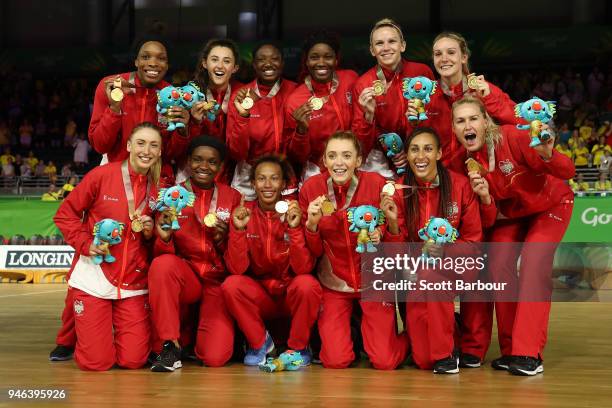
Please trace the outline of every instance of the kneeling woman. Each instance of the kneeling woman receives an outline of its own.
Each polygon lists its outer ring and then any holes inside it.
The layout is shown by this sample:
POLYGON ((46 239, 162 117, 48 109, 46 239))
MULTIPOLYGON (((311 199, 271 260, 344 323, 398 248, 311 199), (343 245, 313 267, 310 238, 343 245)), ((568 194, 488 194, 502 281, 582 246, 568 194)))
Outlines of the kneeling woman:
MULTIPOLYGON (((300 208, 307 213, 306 232, 307 246, 314 257, 324 256, 320 263, 318 273, 323 289, 322 306, 318 324, 322 345, 320 357, 324 366, 330 368, 347 368, 355 358, 351 337, 350 322, 354 301, 358 301, 363 313, 361 328, 365 350, 374 368, 390 370, 395 368, 405 359, 407 348, 406 335, 396 336, 395 308, 388 302, 361 301, 360 255, 355 251, 358 234, 350 232, 346 209, 363 205, 378 206, 385 179, 377 173, 355 171, 362 163, 360 144, 353 132, 337 132, 331 136, 324 147, 323 163, 328 172, 311 177, 304 184, 300 192, 300 208)), ((373 244, 379 243, 385 229, 383 225, 368 235, 373 244)))
POLYGON ((128 159, 122 162, 116 162, 98 167, 89 172, 61 205, 53 219, 63 234, 66 242, 74 248, 76 260, 70 273, 69 284, 73 291, 75 322, 77 337, 75 361, 82 370, 108 370, 116 364, 124 368, 141 368, 145 363, 150 350, 149 342, 150 330, 147 297, 148 242, 153 234, 153 224, 148 203, 156 198, 159 175, 162 139, 159 130, 151 123, 143 123, 135 127, 127 143, 128 159), (95 245, 92 233, 95 224, 104 219, 111 219, 119 223, 112 226, 110 234, 121 241, 105 250, 103 246, 95 245), (106 261, 98 265, 93 261, 96 256, 102 256, 106 261))
POLYGON ((304 366, 310 364, 311 354, 308 348, 310 333, 318 315, 321 298, 321 287, 316 278, 310 274, 315 262, 306 247, 304 233, 301 223, 302 211, 296 201, 279 201, 292 173, 287 163, 276 156, 264 156, 254 163, 251 179, 258 200, 241 205, 233 211, 228 246, 225 258, 228 269, 233 275, 228 277, 222 285, 224 297, 229 310, 246 336, 249 346, 243 362, 247 365, 258 365, 266 362, 266 355, 275 347, 263 321, 286 316, 291 316, 291 327, 287 345, 301 354, 304 366))
MULTIPOLYGON (((479 202, 473 192, 468 179, 463 175, 447 170, 440 161, 442 156, 441 143, 437 134, 432 128, 420 128, 411 135, 407 142, 407 156, 409 167, 402 183, 416 187, 416 192, 407 194, 405 199, 401 198, 399 189, 393 198, 387 195, 383 196, 381 204, 388 222, 388 236, 391 241, 421 242, 417 231, 432 217, 446 218, 459 233, 459 237, 456 242, 476 242, 481 240, 482 234, 479 202)), ((458 359, 454 354, 454 331, 455 325, 453 296, 449 299, 443 294, 435 295, 425 294, 425 298, 415 302, 407 302, 407 317, 413 360, 420 369, 433 369, 434 373, 454 374, 459 372, 458 359)), ((419 278, 434 280, 439 272, 432 269, 419 270, 419 278)), ((440 255, 443 251, 441 247, 430 248, 430 254, 440 255)))

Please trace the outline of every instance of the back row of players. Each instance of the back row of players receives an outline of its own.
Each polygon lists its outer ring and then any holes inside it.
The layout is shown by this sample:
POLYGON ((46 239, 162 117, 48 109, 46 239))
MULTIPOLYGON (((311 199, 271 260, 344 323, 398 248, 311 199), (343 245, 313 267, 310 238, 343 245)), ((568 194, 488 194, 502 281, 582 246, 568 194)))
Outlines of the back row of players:
MULTIPOLYGON (((428 66, 402 59, 406 46, 401 27, 387 18, 376 23, 370 34, 370 51, 378 63, 359 78, 356 72, 338 69, 339 42, 323 30, 308 37, 303 49, 303 80, 300 85, 282 78, 283 56, 276 44, 264 43, 252 52, 256 79, 245 86, 232 81, 239 55, 233 41, 212 39, 203 49, 194 80, 207 98, 190 108, 171 107, 166 115, 172 122, 184 124, 175 131, 158 130, 157 92, 168 85, 163 79, 169 66, 166 48, 158 41, 143 42, 135 61, 136 71, 104 78, 97 87, 89 133, 91 145, 111 162, 90 172, 59 209, 54 220, 77 255, 69 277, 70 286, 52 360, 69 359, 75 346, 75 360, 81 369, 106 370, 116 364, 128 368, 142 368, 151 349, 159 354, 151 369, 169 372, 181 366, 180 347, 194 343, 196 356, 208 366, 223 366, 232 356, 235 321, 249 343, 244 364, 260 365, 275 345, 263 321, 280 316, 292 317, 287 345, 300 354, 304 365, 310 363, 309 334, 317 319, 321 342, 320 359, 325 367, 346 368, 355 360, 349 324, 355 300, 361 308, 364 347, 374 368, 394 369, 404 360, 410 346, 416 366, 440 373, 457 373, 461 367, 480 367, 490 343, 494 305, 496 310, 501 355, 492 366, 522 376, 543 372, 542 356, 548 327, 549 302, 462 302, 460 335, 456 341, 453 302, 407 303, 407 333, 396 334, 396 313, 391 303, 362 301, 359 253, 354 252, 358 234, 349 233, 346 209, 367 204, 380 208, 388 221, 368 234, 373 243, 419 241, 417 232, 432 215, 447 218, 464 242, 560 242, 570 220, 574 197, 563 181, 574 176, 573 162, 553 149, 554 137, 531 149, 529 132, 516 129, 515 104, 504 92, 478 75, 468 87, 468 46, 462 35, 446 32, 437 36, 433 44, 433 61, 440 87, 427 106, 427 120, 412 123, 407 116, 416 114, 416 105, 402 97, 402 78, 433 75, 428 66), (168 214, 153 215, 149 203, 156 201, 158 187, 179 183, 195 196, 194 205, 183 210, 178 231, 160 228, 168 214), (97 264, 91 259, 107 252, 94 243, 91 232, 97 222, 108 217, 126 225, 117 231, 123 242, 109 248, 116 261, 97 264), (403 136, 406 148, 388 161, 376 138, 389 131, 403 136), (406 174, 395 183, 411 188, 415 194, 382 193, 386 180, 395 177, 393 168, 406 166, 406 174), (189 306, 200 302, 196 330, 189 306), (289 202, 284 215, 273 210, 280 199, 289 202), (123 97, 111 95, 120 79, 123 97), (477 167, 466 170, 465 159, 474 159, 477 167), (216 222, 204 224, 209 213, 216 214, 216 222)), ((554 245, 545 250, 518 245, 515 250, 490 255, 488 269, 501 276, 517 276, 516 259, 521 256, 518 292, 550 285, 554 245)))

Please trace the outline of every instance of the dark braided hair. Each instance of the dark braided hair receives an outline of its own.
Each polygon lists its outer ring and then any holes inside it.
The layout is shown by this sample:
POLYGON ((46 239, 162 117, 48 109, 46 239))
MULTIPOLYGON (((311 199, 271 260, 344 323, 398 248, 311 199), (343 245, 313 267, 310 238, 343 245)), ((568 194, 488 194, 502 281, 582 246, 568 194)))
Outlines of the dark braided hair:
MULTIPOLYGON (((438 213, 432 215, 445 218, 448 216, 452 194, 452 184, 448 170, 442 164, 438 159, 436 164, 439 182, 439 187, 440 191, 439 198, 438 213)), ((417 225, 420 217, 418 192, 415 192, 405 197, 406 220, 407 224, 409 241, 419 241, 418 231, 423 225, 417 225)), ((406 144, 406 149, 408 149, 413 138, 421 134, 429 134, 433 136, 437 149, 440 149, 440 139, 437 133, 434 129, 427 127, 417 128, 409 137, 406 144)), ((409 165, 407 166, 405 178, 405 184, 412 186, 417 186, 416 178, 409 165)))

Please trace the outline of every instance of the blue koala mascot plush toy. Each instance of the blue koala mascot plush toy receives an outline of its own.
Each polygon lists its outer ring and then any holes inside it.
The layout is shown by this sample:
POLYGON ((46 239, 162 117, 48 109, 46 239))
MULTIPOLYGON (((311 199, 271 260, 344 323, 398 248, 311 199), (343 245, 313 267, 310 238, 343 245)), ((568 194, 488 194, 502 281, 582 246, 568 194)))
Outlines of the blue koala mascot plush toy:
POLYGON ((105 255, 97 255, 93 256, 93 263, 99 265, 104 261, 110 263, 115 262, 116 258, 110 254, 109 246, 118 244, 122 241, 121 236, 126 225, 115 220, 107 218, 108 219, 103 219, 94 225, 93 233, 94 237, 93 244, 105 252, 105 255))
POLYGON ((173 131, 177 128, 186 127, 182 122, 172 122, 167 119, 168 108, 175 106, 182 106, 182 92, 180 88, 176 88, 170 84, 162 89, 157 91, 158 102, 156 108, 157 112, 162 115, 164 120, 159 120, 167 125, 168 131, 173 131))
POLYGON ((524 125, 517 125, 517 128, 524 130, 529 129, 531 140, 529 146, 532 147, 540 145, 542 140, 546 140, 550 138, 550 133, 546 130, 542 130, 542 125, 549 122, 553 117, 556 111, 556 109, 554 101, 545 101, 539 98, 535 97, 525 102, 515 105, 515 113, 516 117, 524 119, 531 123, 524 125))
POLYGON ((447 219, 432 216, 418 232, 420 239, 424 240, 425 244, 423 248, 422 258, 426 259, 428 263, 435 263, 434 259, 429 257, 428 251, 430 246, 433 244, 438 244, 453 243, 459 235, 458 231, 453 227, 447 219))
MULTIPOLYGON (((404 147, 403 141, 400 136, 396 133, 387 133, 379 136, 378 139, 381 145, 385 148, 386 156, 390 158, 403 151, 404 147)), ((405 166, 403 167, 396 167, 396 173, 399 175, 404 174, 406 170, 405 166)))
POLYGON ((299 369, 302 365, 303 359, 300 353, 290 349, 286 350, 286 351, 279 355, 279 357, 275 359, 271 357, 267 359, 266 363, 259 365, 259 369, 262 371, 272 373, 270 372, 285 371, 295 371, 299 369))
POLYGON ((194 104, 205 99, 205 95, 201 92, 199 86, 195 82, 191 81, 186 84, 180 88, 181 96, 181 104, 184 108, 188 110, 192 108, 194 104))
POLYGON ((380 211, 375 207, 370 205, 362 205, 357 207, 351 207, 347 209, 347 215, 349 224, 349 231, 358 233, 356 252, 360 253, 369 252, 376 252, 377 248, 371 242, 368 234, 374 231, 377 226, 384 224, 384 213, 380 211))
POLYGON ((195 200, 195 195, 180 185, 178 185, 168 188, 164 188, 159 191, 156 207, 156 211, 165 211, 170 213, 171 220, 171 224, 162 224, 161 228, 165 230, 169 229, 176 230, 180 229, 178 218, 184 208, 188 206, 192 207, 195 200))
POLYGON ((425 111, 425 107, 430 101, 430 96, 436 92, 437 82, 423 76, 411 77, 413 78, 407 77, 402 79, 402 88, 404 99, 412 100, 419 116, 409 115, 408 119, 412 121, 420 120, 427 120, 428 117, 425 111))

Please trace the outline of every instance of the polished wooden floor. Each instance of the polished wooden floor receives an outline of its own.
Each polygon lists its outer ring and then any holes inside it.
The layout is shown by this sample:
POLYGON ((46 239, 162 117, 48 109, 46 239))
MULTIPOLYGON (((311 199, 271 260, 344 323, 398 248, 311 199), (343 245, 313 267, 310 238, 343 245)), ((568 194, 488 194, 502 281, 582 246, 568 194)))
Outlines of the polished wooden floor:
MULTIPOLYGON (((343 370, 327 370, 315 365, 298 372, 267 374, 237 364, 215 369, 186 364, 183 369, 171 374, 152 373, 147 369, 129 371, 117 369, 101 373, 81 372, 73 362, 51 363, 46 359, 53 345, 66 286, 59 284, 24 285, 16 284, 0 284, 0 388, 4 394, 0 396, 0 406, 105 407, 215 407, 234 406, 255 407, 277 405, 318 407, 422 406, 471 407, 482 406, 519 407, 612 407, 612 303, 553 303, 544 375, 529 378, 512 376, 505 372, 494 371, 488 366, 473 370, 463 369, 459 375, 441 376, 409 367, 390 372, 379 372, 365 366, 343 370), (32 402, 19 403, 7 402, 6 388, 48 388, 65 389, 69 395, 65 401, 56 403, 32 402)), ((499 355, 495 339, 487 360, 499 355)))

